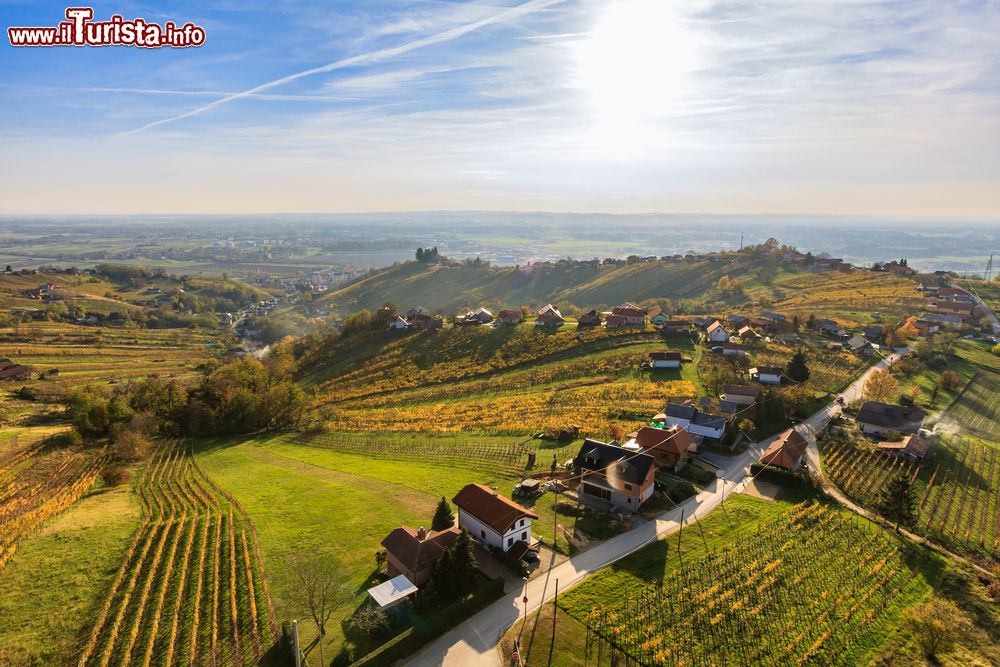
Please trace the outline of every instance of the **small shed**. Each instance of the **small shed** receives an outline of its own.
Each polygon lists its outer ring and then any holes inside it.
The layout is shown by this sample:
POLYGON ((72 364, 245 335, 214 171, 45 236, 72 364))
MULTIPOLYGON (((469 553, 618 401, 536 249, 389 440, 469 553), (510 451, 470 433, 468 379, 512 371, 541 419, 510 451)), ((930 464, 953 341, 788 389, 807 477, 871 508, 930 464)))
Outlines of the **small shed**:
POLYGON ((417 592, 418 588, 404 575, 399 575, 389 580, 370 588, 367 592, 370 598, 373 600, 380 610, 388 609, 398 604, 411 595, 417 592))

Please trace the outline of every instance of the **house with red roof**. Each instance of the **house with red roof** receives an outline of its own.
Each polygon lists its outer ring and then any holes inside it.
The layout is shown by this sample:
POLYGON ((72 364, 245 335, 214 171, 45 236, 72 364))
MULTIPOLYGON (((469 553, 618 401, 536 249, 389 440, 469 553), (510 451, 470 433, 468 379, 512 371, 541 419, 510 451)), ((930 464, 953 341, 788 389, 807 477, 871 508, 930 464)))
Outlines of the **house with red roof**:
POLYGON ((424 528, 415 528, 402 526, 393 530, 381 543, 386 552, 388 574, 393 577, 403 575, 416 586, 420 586, 430 580, 434 565, 444 552, 455 543, 460 533, 458 528, 452 527, 442 531, 428 531, 424 528))
POLYGON ((472 537, 481 543, 508 551, 519 542, 531 545, 531 522, 539 518, 537 514, 490 488, 479 484, 468 484, 459 491, 452 501, 458 508, 458 522, 460 527, 468 531, 472 537))

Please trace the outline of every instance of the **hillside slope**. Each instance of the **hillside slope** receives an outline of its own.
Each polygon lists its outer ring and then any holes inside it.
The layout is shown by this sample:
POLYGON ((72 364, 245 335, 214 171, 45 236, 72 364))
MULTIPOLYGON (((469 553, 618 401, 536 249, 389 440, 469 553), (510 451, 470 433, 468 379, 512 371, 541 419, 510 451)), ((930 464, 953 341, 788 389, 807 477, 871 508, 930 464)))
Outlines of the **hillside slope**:
POLYGON ((374 310, 389 301, 403 311, 418 305, 447 314, 465 307, 513 308, 556 303, 570 316, 577 309, 610 307, 626 300, 646 304, 659 303, 686 314, 746 310, 753 304, 766 304, 806 315, 813 312, 842 316, 846 321, 867 322, 872 309, 891 315, 903 315, 917 307, 919 297, 914 281, 866 271, 812 273, 769 259, 736 252, 702 257, 695 261, 661 261, 631 264, 597 265, 573 261, 527 267, 494 267, 448 262, 437 264, 406 262, 383 269, 327 293, 318 302, 328 307, 333 314, 341 316, 362 309, 374 310), (740 282, 740 290, 721 291, 717 286, 723 275, 740 282))

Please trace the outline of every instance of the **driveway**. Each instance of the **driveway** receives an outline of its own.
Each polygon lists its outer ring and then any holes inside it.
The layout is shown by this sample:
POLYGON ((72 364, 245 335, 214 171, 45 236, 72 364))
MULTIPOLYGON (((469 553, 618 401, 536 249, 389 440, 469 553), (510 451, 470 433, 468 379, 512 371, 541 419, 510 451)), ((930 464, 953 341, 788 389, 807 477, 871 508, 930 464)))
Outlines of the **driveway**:
POLYGON ((501 664, 496 648, 503 633, 523 615, 554 598, 556 580, 562 592, 585 578, 629 554, 678 529, 682 524, 686 525, 711 512, 727 497, 742 490, 749 465, 758 459, 769 443, 770 439, 752 447, 742 454, 726 462, 715 482, 696 496, 687 500, 678 507, 649 520, 638 520, 633 528, 567 560, 528 582, 525 589, 510 593, 422 649, 404 664, 420 667, 435 667, 442 665, 461 667, 478 665, 494 667, 501 664), (527 611, 521 602, 522 594, 528 596, 527 611))

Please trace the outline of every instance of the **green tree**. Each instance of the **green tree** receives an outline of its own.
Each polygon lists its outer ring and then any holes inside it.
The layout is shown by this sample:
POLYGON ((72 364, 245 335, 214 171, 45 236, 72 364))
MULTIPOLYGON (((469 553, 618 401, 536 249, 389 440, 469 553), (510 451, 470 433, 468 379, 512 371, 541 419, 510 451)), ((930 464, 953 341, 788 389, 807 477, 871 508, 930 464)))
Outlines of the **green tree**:
POLYGON ((446 498, 442 497, 438 504, 432 519, 431 526, 432 530, 437 531, 442 531, 452 527, 455 520, 454 514, 446 498))
POLYGON ((436 564, 432 575, 435 586, 441 595, 446 598, 458 598, 466 594, 475 586, 478 568, 474 552, 474 545, 467 531, 463 529, 455 543, 443 553, 436 564))
POLYGON ((911 526, 914 522, 914 508, 915 500, 911 483, 909 477, 904 474, 896 474, 881 490, 876 500, 875 507, 881 514, 894 523, 897 530, 901 526, 911 526))
POLYGON ((967 632, 971 625, 963 612, 951 600, 935 599, 920 604, 908 610, 903 616, 902 627, 914 638, 924 657, 936 663, 939 656, 952 650, 960 633, 967 632))
POLYGON ((809 379, 810 375, 810 371, 807 365, 807 359, 805 354, 802 350, 798 350, 793 356, 786 371, 786 375, 791 379, 797 382, 802 383, 809 379))

